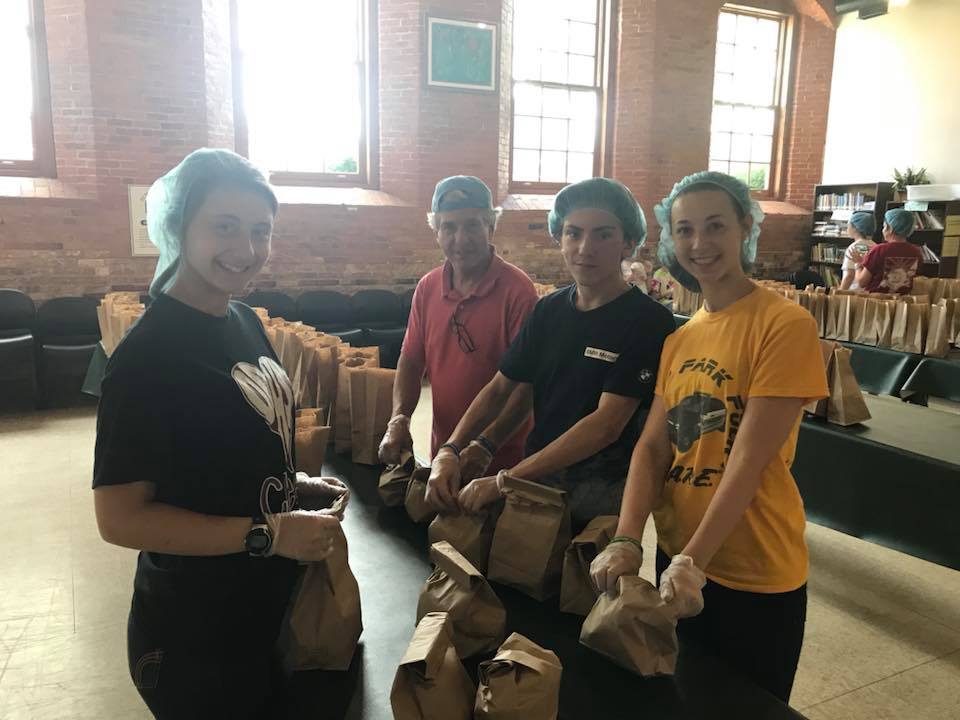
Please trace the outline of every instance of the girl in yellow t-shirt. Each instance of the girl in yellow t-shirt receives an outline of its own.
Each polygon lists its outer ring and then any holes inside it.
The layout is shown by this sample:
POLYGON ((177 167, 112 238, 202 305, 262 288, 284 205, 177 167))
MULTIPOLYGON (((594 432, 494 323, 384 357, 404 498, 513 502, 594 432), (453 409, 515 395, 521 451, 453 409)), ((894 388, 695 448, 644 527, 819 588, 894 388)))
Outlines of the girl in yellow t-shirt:
POLYGON ((642 559, 639 540, 649 515, 654 514, 658 536, 657 570, 661 596, 678 616, 681 643, 696 642, 737 667, 761 687, 788 701, 802 645, 806 611, 807 551, 804 538, 805 515, 791 470, 803 404, 829 394, 815 321, 805 309, 753 283, 745 272, 754 259, 763 214, 744 183, 720 172, 701 172, 682 179, 655 210, 661 229, 658 257, 683 286, 703 294, 704 306, 666 341, 662 352, 654 402, 631 461, 616 537, 591 565, 591 574, 600 591, 617 592, 617 577, 638 572, 642 559))

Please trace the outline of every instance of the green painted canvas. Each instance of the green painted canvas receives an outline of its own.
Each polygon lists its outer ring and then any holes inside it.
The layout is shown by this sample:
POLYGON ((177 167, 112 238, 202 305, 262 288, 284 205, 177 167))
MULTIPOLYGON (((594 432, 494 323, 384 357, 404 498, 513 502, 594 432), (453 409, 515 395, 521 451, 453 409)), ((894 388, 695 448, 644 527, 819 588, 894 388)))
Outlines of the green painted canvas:
POLYGON ((431 75, 434 82, 440 82, 487 87, 491 85, 494 48, 494 32, 492 28, 471 27, 433 22, 432 27, 432 39, 431 75))

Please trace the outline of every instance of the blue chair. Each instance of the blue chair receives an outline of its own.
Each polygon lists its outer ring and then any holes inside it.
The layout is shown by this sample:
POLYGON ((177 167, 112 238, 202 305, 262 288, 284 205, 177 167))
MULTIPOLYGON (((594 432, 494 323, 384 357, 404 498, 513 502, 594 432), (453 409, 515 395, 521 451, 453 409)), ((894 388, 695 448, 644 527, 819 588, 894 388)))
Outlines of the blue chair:
POLYGON ((299 320, 296 303, 291 297, 281 292, 271 291, 254 291, 241 301, 251 307, 260 307, 265 308, 271 317, 277 317, 292 321, 299 320))
POLYGON ((92 399, 81 390, 93 353, 100 338, 95 299, 83 297, 65 297, 49 300, 38 308, 36 325, 37 345, 36 351, 41 407, 59 407, 90 403, 92 399))
POLYGON ((322 332, 339 336, 345 341, 354 345, 363 344, 365 333, 354 321, 350 298, 336 291, 308 291, 300 295, 295 306, 300 320, 322 332))
POLYGON ((36 373, 34 328, 36 320, 36 310, 33 300, 23 292, 13 289, 0 289, 0 409, 7 410, 35 409, 37 382, 36 373))

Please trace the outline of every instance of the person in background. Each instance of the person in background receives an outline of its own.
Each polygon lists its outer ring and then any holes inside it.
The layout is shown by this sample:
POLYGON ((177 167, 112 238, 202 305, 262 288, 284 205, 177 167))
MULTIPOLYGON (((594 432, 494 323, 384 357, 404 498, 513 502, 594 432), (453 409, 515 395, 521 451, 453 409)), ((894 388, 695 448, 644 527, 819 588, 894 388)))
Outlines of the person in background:
MULTIPOLYGON (((522 270, 500 258, 492 242, 501 210, 493 207, 491 191, 478 177, 451 176, 437 183, 427 220, 447 261, 424 276, 417 285, 398 365, 394 389, 393 414, 379 448, 380 461, 390 465, 399 462, 401 452, 413 449, 409 420, 418 403, 424 375, 432 385, 433 417, 430 453, 434 458, 476 395, 495 374, 502 356, 538 300, 532 281, 522 270)), ((464 476, 471 478, 518 463, 530 424, 525 415, 515 422, 511 417, 494 423, 472 439, 468 446, 448 448, 456 451, 464 476)))
POLYGON ((860 289, 855 277, 863 259, 866 255, 876 244, 872 239, 876 223, 872 212, 859 211, 853 213, 849 221, 847 231, 852 240, 845 251, 841 269, 843 273, 840 288, 844 290, 856 290, 860 289))
POLYGON ((863 291, 870 293, 908 294, 912 290, 913 280, 923 260, 923 252, 921 248, 908 242, 915 228, 915 218, 912 212, 901 209, 891 209, 885 213, 883 231, 884 243, 875 247, 868 252, 856 273, 856 282, 863 291))
POLYGON ((227 150, 200 149, 154 183, 146 197, 150 240, 160 248, 160 258, 150 292, 153 302, 115 350, 106 369, 98 411, 93 483, 96 516, 100 534, 109 543, 140 550, 128 623, 128 662, 133 682, 152 713, 163 720, 222 717, 265 718, 283 712, 284 692, 275 645, 298 573, 298 561, 320 561, 330 556, 341 520, 327 512, 298 510, 300 500, 311 494, 323 504, 347 492, 335 479, 308 478, 294 469, 294 394, 254 311, 230 297, 242 292, 268 259, 278 200, 261 173, 243 158, 227 150))
POLYGON ((650 295, 649 282, 649 276, 652 270, 652 264, 636 259, 622 261, 621 268, 626 282, 637 287, 646 295, 650 295))
MULTIPOLYGON (((533 410, 535 424, 527 440, 525 458, 503 470, 513 476, 566 490, 574 532, 596 516, 617 512, 631 452, 652 398, 657 365, 664 339, 676 326, 669 312, 624 280, 620 266, 646 239, 646 221, 630 190, 614 180, 595 178, 567 186, 557 195, 548 218, 549 229, 575 282, 542 298, 501 361, 499 373, 479 393, 451 435, 447 446, 462 446, 488 424, 511 414, 508 404, 520 395, 533 410)), ((443 448, 434 459, 426 499, 441 511, 456 506, 473 513, 501 498, 502 475, 478 478, 464 484, 453 451, 443 448)))
POLYGON ((677 629, 681 643, 698 643, 783 701, 788 701, 804 635, 808 565, 803 504, 790 470, 804 404, 829 394, 815 320, 805 309, 752 282, 745 272, 754 260, 763 213, 744 182, 718 172, 700 172, 680 180, 655 210, 662 231, 657 255, 680 284, 703 295, 705 306, 665 341, 652 408, 632 457, 615 539, 591 563, 591 576, 599 591, 616 594, 618 577, 639 572, 643 557, 640 542, 649 514, 654 513, 658 538, 656 566, 661 597, 680 620, 677 629))

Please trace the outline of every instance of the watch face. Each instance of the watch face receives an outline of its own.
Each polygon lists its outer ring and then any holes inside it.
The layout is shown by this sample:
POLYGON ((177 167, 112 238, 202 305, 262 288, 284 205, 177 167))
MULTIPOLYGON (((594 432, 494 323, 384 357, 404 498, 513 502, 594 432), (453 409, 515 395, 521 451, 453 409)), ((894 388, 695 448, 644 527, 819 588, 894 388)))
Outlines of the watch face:
POLYGON ((256 554, 263 554, 268 550, 271 542, 268 532, 265 528, 254 528, 248 534, 246 538, 246 546, 249 553, 256 554))

